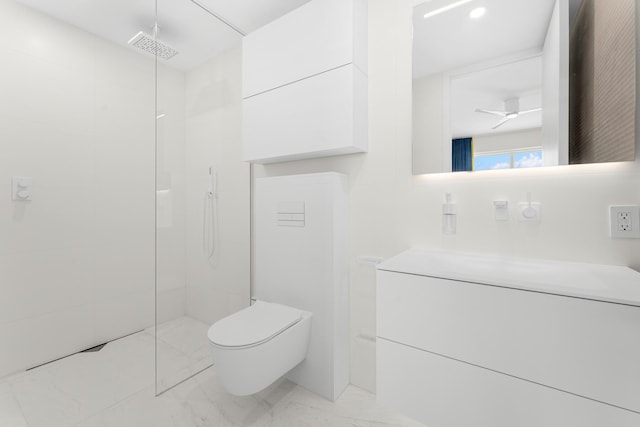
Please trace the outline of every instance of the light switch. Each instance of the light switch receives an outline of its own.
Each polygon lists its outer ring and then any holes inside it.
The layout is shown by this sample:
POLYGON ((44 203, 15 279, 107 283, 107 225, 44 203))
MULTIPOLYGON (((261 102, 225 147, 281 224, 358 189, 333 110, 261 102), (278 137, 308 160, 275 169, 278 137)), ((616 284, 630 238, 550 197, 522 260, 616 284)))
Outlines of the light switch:
POLYGON ((495 213, 495 220, 498 221, 506 221, 509 219, 508 208, 508 201, 502 200, 497 200, 492 203, 494 203, 495 213))

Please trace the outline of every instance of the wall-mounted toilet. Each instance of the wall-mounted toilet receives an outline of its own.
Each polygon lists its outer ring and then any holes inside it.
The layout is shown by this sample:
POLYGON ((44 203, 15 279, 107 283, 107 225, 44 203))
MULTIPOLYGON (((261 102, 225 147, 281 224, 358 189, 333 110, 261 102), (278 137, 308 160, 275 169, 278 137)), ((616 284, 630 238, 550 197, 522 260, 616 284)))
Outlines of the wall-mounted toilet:
POLYGON ((284 375, 306 358, 311 328, 311 313, 283 305, 261 301, 257 301, 253 305, 220 320, 212 325, 207 333, 211 343, 214 363, 218 377, 223 385, 231 394, 241 396, 253 394, 262 390, 284 375))
POLYGON ((255 183, 254 271, 253 296, 258 300, 255 304, 216 322, 208 331, 215 369, 220 381, 231 394, 247 395, 259 392, 283 376, 294 383, 330 400, 335 400, 347 386, 349 379, 349 304, 347 244, 348 208, 348 182, 346 176, 331 172, 326 173, 258 178, 255 183))

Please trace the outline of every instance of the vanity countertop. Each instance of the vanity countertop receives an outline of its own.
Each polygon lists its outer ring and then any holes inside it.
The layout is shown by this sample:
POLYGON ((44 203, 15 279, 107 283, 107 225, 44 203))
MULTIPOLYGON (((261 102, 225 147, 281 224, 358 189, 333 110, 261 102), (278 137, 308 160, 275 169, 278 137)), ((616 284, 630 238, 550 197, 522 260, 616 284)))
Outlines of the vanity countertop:
POLYGON ((635 306, 640 307, 640 273, 628 267, 522 258, 484 254, 413 248, 384 261, 377 266, 378 270, 425 276, 546 293, 635 306))

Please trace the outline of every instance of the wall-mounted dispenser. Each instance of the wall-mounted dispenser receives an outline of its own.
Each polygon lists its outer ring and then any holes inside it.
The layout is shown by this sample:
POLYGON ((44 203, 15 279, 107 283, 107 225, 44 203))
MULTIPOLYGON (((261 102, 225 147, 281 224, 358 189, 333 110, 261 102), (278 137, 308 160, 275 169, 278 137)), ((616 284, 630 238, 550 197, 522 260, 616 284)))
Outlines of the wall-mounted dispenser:
POLYGON ((452 201, 452 197, 450 193, 446 193, 445 202, 442 206, 442 210, 443 216, 442 220, 443 232, 445 234, 456 234, 456 217, 457 213, 456 206, 452 201))
POLYGON ((494 213, 494 217, 496 221, 508 221, 509 217, 508 206, 508 201, 504 200, 496 200, 493 202, 495 211, 494 213))

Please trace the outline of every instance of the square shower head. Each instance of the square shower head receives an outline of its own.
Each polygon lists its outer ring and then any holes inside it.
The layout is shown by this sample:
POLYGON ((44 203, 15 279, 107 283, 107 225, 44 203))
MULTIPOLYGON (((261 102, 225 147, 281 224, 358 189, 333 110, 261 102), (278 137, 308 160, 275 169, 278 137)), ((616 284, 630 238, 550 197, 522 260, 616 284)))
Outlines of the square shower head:
POLYGON ((128 44, 145 51, 162 59, 169 60, 179 53, 179 52, 162 42, 156 39, 152 36, 142 31, 141 31, 128 41, 128 44))

